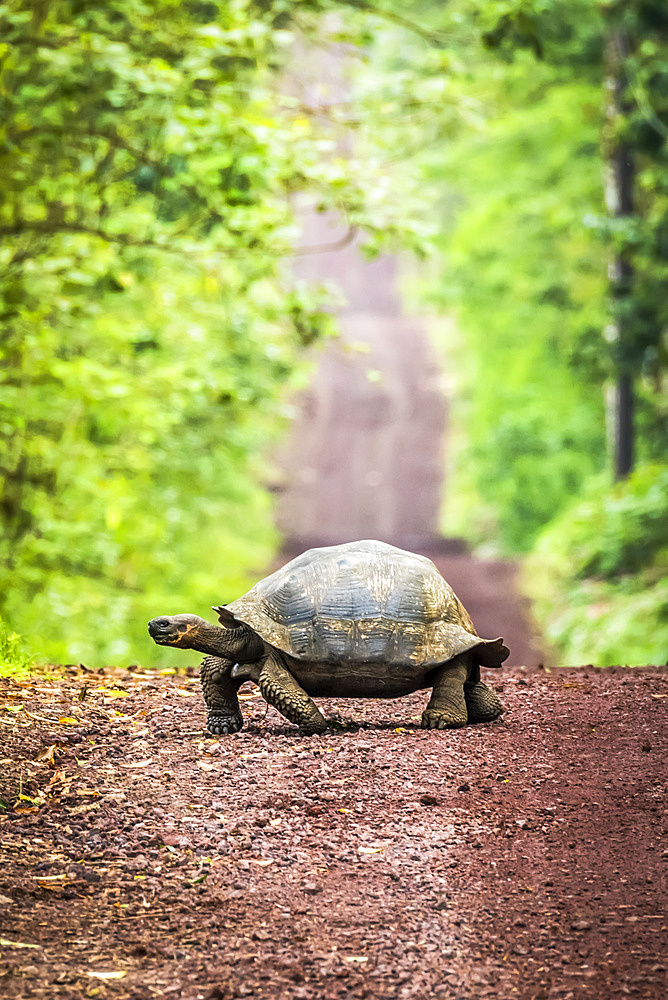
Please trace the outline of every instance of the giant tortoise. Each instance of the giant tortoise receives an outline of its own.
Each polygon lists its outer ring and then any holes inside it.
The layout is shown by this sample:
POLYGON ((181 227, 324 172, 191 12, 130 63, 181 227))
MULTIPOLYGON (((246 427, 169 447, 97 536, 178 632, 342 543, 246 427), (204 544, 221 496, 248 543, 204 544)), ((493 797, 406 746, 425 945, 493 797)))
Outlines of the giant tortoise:
POLYGON ((194 649, 206 654, 200 672, 211 734, 228 734, 242 729, 243 721, 236 692, 246 679, 257 683, 265 700, 306 733, 325 732, 328 724, 311 697, 349 697, 394 698, 427 688, 434 689, 422 717, 422 728, 439 729, 460 727, 469 722, 489 722, 504 711, 497 695, 480 680, 480 667, 499 667, 510 652, 500 639, 479 638, 469 615, 430 559, 376 540, 366 540, 310 549, 252 587, 250 591, 228 605, 214 608, 221 624, 216 626, 191 613, 154 618, 148 625, 150 636, 160 645, 194 649))

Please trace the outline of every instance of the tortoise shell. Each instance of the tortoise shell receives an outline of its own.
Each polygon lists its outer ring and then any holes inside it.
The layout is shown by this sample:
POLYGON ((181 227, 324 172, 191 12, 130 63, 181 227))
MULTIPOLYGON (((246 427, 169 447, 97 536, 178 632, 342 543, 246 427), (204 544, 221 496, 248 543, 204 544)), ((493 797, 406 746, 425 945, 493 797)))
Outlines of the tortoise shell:
POLYGON ((382 664, 398 667, 413 667, 418 671, 446 662, 461 652, 473 649, 475 664, 498 667, 509 654, 501 639, 489 640, 479 638, 469 615, 430 559, 378 541, 366 540, 308 550, 256 584, 249 592, 225 607, 236 619, 251 626, 266 642, 299 661, 311 663, 382 664))

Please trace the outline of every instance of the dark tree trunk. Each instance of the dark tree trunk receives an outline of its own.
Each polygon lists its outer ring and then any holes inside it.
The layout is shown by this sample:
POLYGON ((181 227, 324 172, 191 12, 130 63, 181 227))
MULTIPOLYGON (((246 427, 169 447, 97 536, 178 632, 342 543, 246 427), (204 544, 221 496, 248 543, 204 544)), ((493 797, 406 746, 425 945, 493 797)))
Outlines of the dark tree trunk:
MULTIPOLYGON (((617 376, 612 392, 612 409, 609 431, 615 478, 619 480, 627 477, 632 470, 634 462, 634 392, 633 377, 624 360, 627 353, 623 347, 629 332, 625 328, 628 311, 621 308, 623 301, 631 298, 633 287, 633 268, 627 252, 621 251, 616 254, 609 269, 611 299, 618 307, 607 331, 608 340, 613 343, 618 366, 617 376)), ((623 31, 611 30, 608 43, 608 68, 606 85, 608 94, 607 114, 610 137, 606 191, 606 202, 610 215, 615 218, 631 217, 634 210, 633 189, 635 169, 633 151, 619 136, 619 125, 629 108, 626 94, 625 61, 630 51, 629 38, 623 31)))

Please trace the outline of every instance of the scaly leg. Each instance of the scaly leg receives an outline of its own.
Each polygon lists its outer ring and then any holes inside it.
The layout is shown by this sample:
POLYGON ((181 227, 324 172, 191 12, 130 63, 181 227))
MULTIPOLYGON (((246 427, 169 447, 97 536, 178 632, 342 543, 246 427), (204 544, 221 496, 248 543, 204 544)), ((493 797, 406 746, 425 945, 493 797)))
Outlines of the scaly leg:
POLYGON ((473 723, 482 722, 489 722, 499 717, 504 710, 504 706, 494 691, 478 680, 477 682, 464 683, 464 694, 468 715, 468 720, 473 723))
POLYGON ((285 667, 274 656, 269 656, 261 670, 258 682, 261 692, 266 701, 274 707, 289 720, 298 725, 301 730, 308 733, 321 733, 327 731, 327 722, 315 704, 285 667))
POLYGON ((238 701, 237 692, 243 681, 231 677, 231 671, 235 662, 222 657, 208 656, 203 660, 200 669, 200 676, 204 698, 208 711, 207 727, 210 733, 217 735, 239 732, 243 725, 243 720, 238 701))
POLYGON ((464 694, 464 685, 469 673, 468 659, 463 655, 455 658, 439 669, 435 678, 432 696, 422 716, 422 728, 431 729, 457 728, 466 725, 468 720, 467 707, 464 694))

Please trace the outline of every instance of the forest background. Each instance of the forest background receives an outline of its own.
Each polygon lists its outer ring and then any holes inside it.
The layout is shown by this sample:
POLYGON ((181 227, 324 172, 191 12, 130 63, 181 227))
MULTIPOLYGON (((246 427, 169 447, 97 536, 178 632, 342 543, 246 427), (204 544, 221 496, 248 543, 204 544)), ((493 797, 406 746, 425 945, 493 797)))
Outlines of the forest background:
POLYGON ((406 285, 414 307, 429 312, 444 367, 455 375, 446 530, 485 550, 524 557, 526 586, 546 635, 566 663, 664 663, 668 642, 666 395, 668 225, 668 11, 663 0, 453 0, 449 4, 297 0, 143 0, 11 0, 0 7, 0 307, 2 311, 0 422, 0 656, 11 670, 29 664, 29 649, 53 662, 127 663, 147 660, 142 624, 160 608, 200 608, 203 594, 236 595, 249 584, 249 571, 269 565, 277 545, 268 491, 270 443, 286 431, 288 396, 308 377, 303 348, 335 332, 329 308, 333 290, 304 287, 290 268, 299 249, 294 204, 304 196, 364 233, 366 253, 403 249, 423 258, 406 285), (309 104, 289 93, 295 45, 346 46, 349 99, 309 104), (634 387, 634 468, 615 479, 609 422, 620 377, 634 387), (604 176, 621 144, 634 163, 632 212, 606 205, 604 176))

